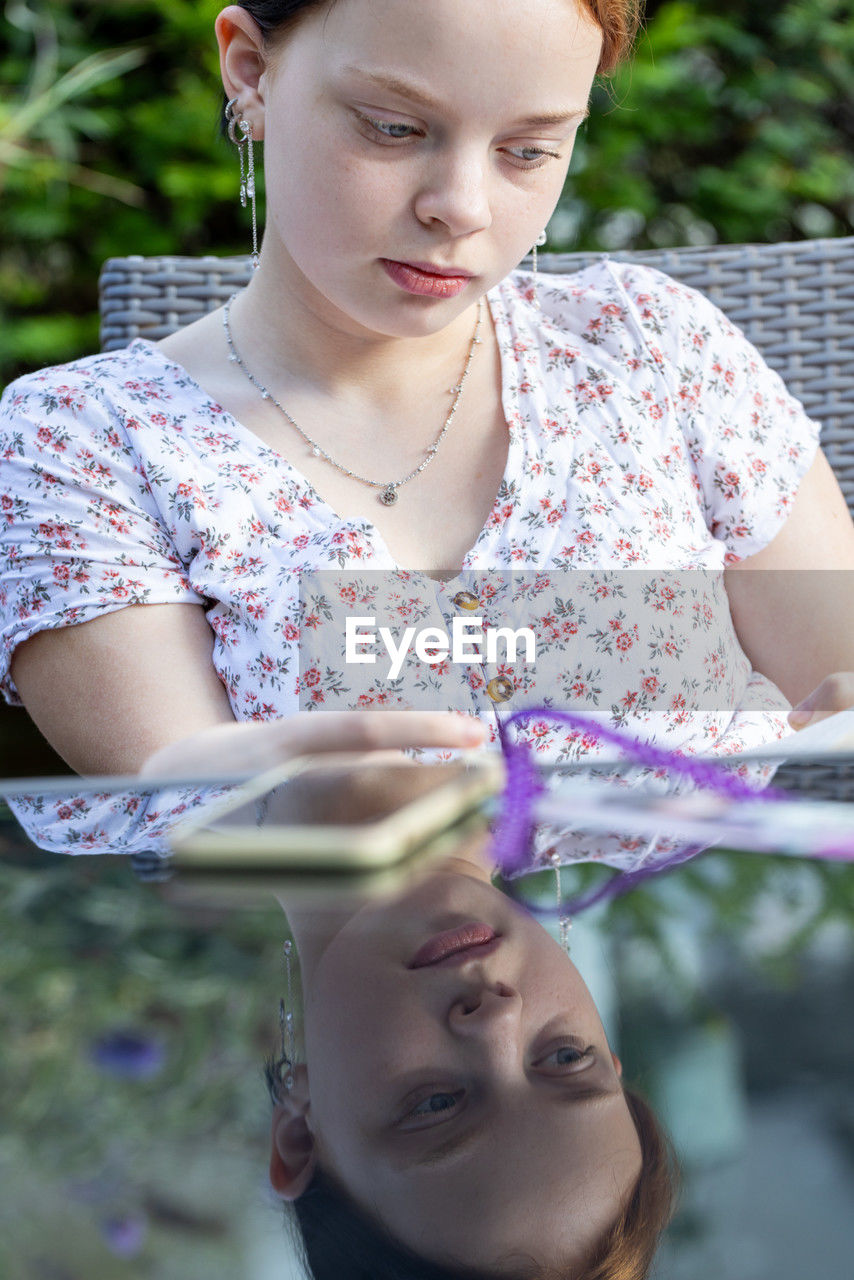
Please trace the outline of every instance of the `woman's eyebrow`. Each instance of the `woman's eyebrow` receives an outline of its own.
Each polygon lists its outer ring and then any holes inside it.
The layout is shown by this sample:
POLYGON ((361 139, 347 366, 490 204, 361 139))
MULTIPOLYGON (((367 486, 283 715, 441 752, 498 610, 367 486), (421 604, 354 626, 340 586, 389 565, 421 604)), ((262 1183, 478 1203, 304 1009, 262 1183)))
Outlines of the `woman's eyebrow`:
MULTIPOLYGON (((444 110, 443 104, 427 92, 416 85, 407 82, 394 75, 378 72, 370 72, 353 65, 342 68, 344 73, 360 76, 378 87, 426 108, 440 112, 444 110)), ((532 115, 513 122, 517 126, 527 126, 531 127, 568 124, 573 121, 587 119, 590 109, 584 108, 561 112, 549 112, 532 115)))
POLYGON ((572 111, 551 113, 543 113, 530 116, 514 122, 514 127, 545 127, 553 125, 561 126, 576 121, 581 122, 589 117, 589 108, 585 108, 572 111))

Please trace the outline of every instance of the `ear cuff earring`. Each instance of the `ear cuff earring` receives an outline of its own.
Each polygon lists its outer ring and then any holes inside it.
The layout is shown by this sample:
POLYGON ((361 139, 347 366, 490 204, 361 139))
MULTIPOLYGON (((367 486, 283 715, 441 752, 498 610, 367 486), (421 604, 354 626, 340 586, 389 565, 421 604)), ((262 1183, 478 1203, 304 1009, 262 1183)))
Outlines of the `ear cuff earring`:
POLYGON ((266 1075, 268 1087, 273 1105, 279 1104, 294 1085, 295 1047, 295 1036, 292 983, 292 965, 293 943, 289 938, 283 945, 283 952, 286 974, 286 998, 280 999, 279 1010, 280 1043, 278 1056, 269 1060, 267 1064, 266 1075))
POLYGON ((227 103, 225 114, 228 138, 237 147, 238 153, 240 176, 239 194, 241 206, 245 208, 248 201, 251 205, 252 233, 251 263, 253 270, 258 267, 259 259, 257 227, 256 188, 253 141, 253 125, 242 113, 237 105, 239 99, 235 97, 227 103))

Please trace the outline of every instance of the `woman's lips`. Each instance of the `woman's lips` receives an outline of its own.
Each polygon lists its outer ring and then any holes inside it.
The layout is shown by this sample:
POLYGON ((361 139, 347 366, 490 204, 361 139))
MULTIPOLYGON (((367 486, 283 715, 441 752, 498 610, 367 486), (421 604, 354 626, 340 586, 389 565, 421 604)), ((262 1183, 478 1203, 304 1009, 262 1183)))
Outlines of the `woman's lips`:
POLYGON ((460 963, 465 959, 473 958, 471 953, 476 950, 481 954, 491 953, 500 942, 500 936, 489 926, 477 921, 437 934, 421 947, 411 961, 408 967, 412 969, 436 965, 447 961, 460 963))
POLYGON ((445 297, 453 297, 458 295, 472 279, 471 275, 452 275, 429 271, 413 264, 384 259, 380 259, 382 266, 393 281, 408 292, 424 296, 445 297))

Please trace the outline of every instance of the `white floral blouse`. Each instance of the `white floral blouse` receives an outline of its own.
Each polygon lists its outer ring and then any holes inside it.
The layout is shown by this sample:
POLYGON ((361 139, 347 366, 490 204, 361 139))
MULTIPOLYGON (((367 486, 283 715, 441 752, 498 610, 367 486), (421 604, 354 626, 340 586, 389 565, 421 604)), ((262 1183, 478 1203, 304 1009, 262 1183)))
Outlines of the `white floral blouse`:
MULTIPOLYGON (((752 670, 733 631, 722 580, 722 568, 762 549, 779 530, 818 446, 819 429, 740 332, 707 299, 655 270, 604 259, 575 275, 539 277, 540 311, 533 306, 530 275, 514 272, 487 294, 501 349, 503 403, 510 436, 507 464, 491 514, 452 582, 398 569, 378 532, 366 518, 341 520, 289 462, 229 415, 151 341, 40 371, 9 385, 0 404, 0 680, 8 701, 20 702, 7 668, 15 646, 42 629, 71 625, 132 603, 202 603, 215 636, 213 660, 237 719, 282 717, 301 707, 416 706, 474 712, 490 724, 525 705, 544 703, 592 715, 673 750, 726 754, 783 736, 788 703, 772 683, 752 670), (411 657, 394 679, 381 652, 373 666, 346 662, 343 623, 348 615, 377 615, 379 625, 451 628, 454 617, 481 617, 485 626, 529 626, 538 639, 536 664, 496 656, 492 664, 411 657)), ((63 852, 166 850, 166 835, 182 812, 205 797, 184 792, 145 797, 17 797, 12 806, 37 844, 63 852)), ((563 862, 593 858, 631 869, 662 854, 662 842, 563 836, 538 839, 536 862, 555 846, 563 862)), ((541 720, 525 729, 542 761, 592 759, 602 750, 592 736, 541 720)))

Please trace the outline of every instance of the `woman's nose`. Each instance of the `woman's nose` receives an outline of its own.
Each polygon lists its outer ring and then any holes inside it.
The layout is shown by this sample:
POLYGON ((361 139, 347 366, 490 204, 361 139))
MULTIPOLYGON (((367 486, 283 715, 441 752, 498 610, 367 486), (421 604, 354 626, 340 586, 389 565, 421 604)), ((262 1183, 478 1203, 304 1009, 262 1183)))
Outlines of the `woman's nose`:
POLYGON ((499 982, 484 982, 471 985, 459 991, 449 1009, 449 1025, 456 1034, 482 1038, 504 1033, 519 1021, 522 1007, 521 995, 515 988, 499 982))
POLYGON ((417 217, 426 225, 435 222, 441 222, 453 236, 460 236, 489 228, 492 220, 488 187, 489 176, 482 156, 469 153, 456 153, 436 158, 416 198, 415 209, 417 217))

